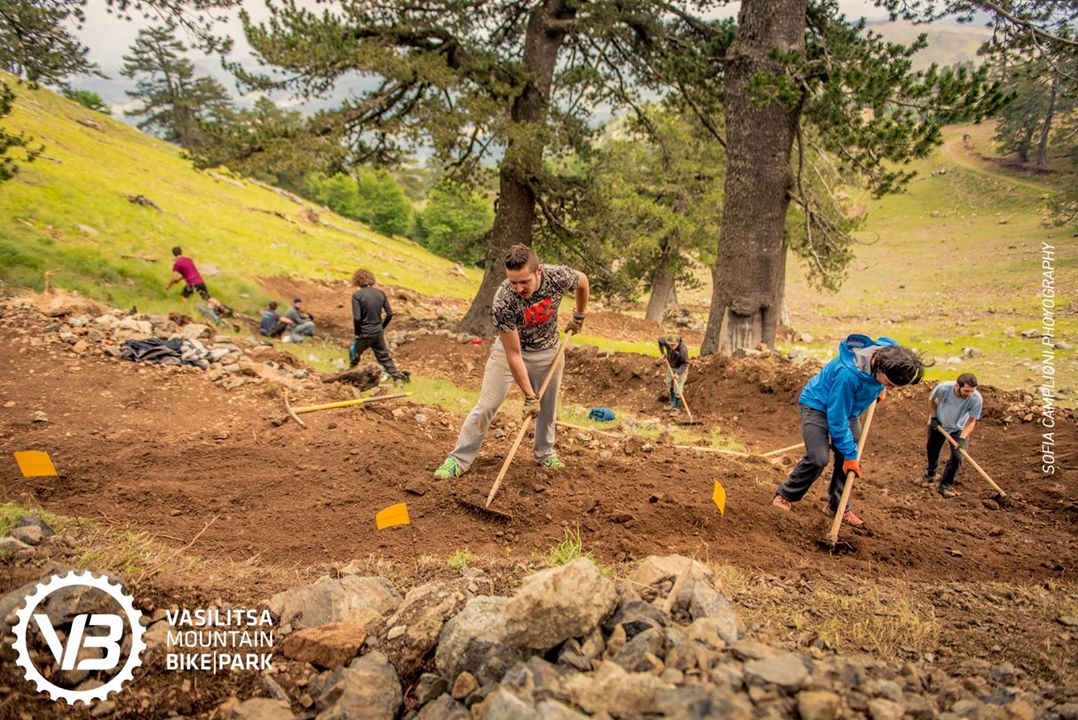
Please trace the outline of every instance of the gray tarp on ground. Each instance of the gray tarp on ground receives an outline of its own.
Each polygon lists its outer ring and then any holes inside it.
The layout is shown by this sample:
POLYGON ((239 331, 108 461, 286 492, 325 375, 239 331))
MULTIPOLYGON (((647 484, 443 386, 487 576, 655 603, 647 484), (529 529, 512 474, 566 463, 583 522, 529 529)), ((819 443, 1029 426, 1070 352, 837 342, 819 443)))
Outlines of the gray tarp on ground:
POLYGON ((201 342, 194 340, 147 338, 136 340, 126 340, 121 347, 121 357, 136 362, 148 362, 166 365, 178 365, 187 364, 206 369, 213 360, 211 353, 201 342))

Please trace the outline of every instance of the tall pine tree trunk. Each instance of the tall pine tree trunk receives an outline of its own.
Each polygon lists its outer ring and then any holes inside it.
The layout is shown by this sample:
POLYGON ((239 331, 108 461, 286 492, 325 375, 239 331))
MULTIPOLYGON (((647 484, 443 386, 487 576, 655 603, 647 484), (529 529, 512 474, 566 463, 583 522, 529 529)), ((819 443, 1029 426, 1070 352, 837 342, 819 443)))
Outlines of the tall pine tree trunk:
POLYGON ((653 274, 651 294, 646 307, 645 320, 661 323, 671 305, 676 303, 676 297, 675 276, 672 268, 674 252, 673 243, 666 240, 663 246, 663 252, 653 274))
POLYGON ((803 50, 806 25, 806 0, 743 0, 739 13, 737 34, 726 55, 724 101, 727 132, 727 163, 724 200, 717 259, 712 271, 714 293, 701 353, 752 351, 761 341, 773 346, 780 309, 786 248, 784 231, 790 191, 793 186, 790 159, 801 107, 788 107, 773 101, 761 107, 755 103, 748 86, 757 73, 784 74, 780 63, 768 56, 773 51, 803 50))
POLYGON ((536 198, 529 180, 537 176, 542 164, 544 130, 543 119, 548 107, 558 53, 575 14, 575 6, 566 0, 546 0, 530 15, 525 38, 523 60, 532 77, 510 110, 514 131, 499 169, 499 192, 490 242, 485 259, 485 271, 479 290, 460 325, 461 331, 481 336, 490 336, 494 331, 490 308, 495 292, 505 277, 503 258, 508 248, 515 243, 531 244, 532 227, 536 218, 536 198))
POLYGON ((1054 71, 1052 76, 1050 96, 1046 116, 1043 123, 1038 148, 1036 163, 1036 167, 1042 168, 1046 165, 1047 159, 1047 146, 1055 109, 1055 104, 1057 95, 1059 79, 1059 75, 1058 71, 1054 71))

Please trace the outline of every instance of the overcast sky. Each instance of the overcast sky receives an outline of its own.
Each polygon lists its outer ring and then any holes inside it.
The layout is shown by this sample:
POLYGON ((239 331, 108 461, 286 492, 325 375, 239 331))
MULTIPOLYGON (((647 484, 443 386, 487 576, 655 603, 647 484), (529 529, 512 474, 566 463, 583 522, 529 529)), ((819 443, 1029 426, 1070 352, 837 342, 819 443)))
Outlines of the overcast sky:
MULTIPOLYGON (((105 3, 92 1, 85 6, 86 22, 78 34, 83 43, 90 49, 89 58, 98 64, 108 79, 89 77, 73 79, 73 86, 95 91, 113 108, 116 115, 120 117, 128 101, 124 91, 132 86, 131 82, 118 74, 123 64, 122 56, 128 52, 140 27, 149 26, 153 22, 139 17, 131 21, 123 20, 108 12, 105 3)), ((884 19, 887 14, 868 0, 839 0, 840 9, 850 18, 884 19)), ((218 78, 234 95, 237 91, 231 76, 221 68, 219 58, 191 55, 200 74, 210 74, 218 78)), ((226 27, 226 33, 236 41, 230 59, 252 65, 254 61, 239 24, 233 15, 226 27)), ((243 2, 244 7, 257 20, 269 17, 264 3, 260 0, 255 2, 243 2)), ((735 15, 740 3, 733 2, 716 17, 735 15)), ((300 0, 300 4, 315 6, 314 2, 300 0)))

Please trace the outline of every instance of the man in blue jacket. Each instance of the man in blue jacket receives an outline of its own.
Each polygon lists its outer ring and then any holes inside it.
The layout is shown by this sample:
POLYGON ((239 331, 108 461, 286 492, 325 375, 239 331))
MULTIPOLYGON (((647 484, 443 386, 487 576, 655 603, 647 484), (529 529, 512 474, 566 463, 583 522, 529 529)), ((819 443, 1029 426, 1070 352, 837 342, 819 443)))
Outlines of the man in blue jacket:
MULTIPOLYGON (((874 340, 864 335, 852 334, 839 344, 839 356, 828 363, 805 385, 799 400, 802 432, 805 444, 805 455, 794 468, 785 483, 779 487, 772 504, 787 511, 805 495, 827 466, 830 448, 834 448, 834 464, 829 490, 829 501, 825 510, 834 514, 840 502, 847 473, 852 471, 860 478, 861 470, 857 449, 857 440, 860 434, 859 417, 874 400, 883 399, 887 388, 919 383, 924 376, 924 363, 916 352, 899 346, 895 341, 884 337, 874 340)), ((864 522, 847 508, 842 518, 850 525, 859 526, 864 522)))

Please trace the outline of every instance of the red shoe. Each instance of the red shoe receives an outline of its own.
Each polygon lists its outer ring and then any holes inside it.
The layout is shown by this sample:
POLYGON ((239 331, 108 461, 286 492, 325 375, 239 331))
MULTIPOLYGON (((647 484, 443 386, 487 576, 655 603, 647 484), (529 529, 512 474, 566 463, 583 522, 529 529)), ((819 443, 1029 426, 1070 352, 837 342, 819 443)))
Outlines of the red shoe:
POLYGON ((864 524, 863 520, 862 520, 851 511, 847 510, 843 515, 843 520, 851 526, 856 527, 863 526, 864 524))
POLYGON ((792 506, 791 502, 787 500, 780 495, 775 495, 771 504, 776 507, 785 511, 790 511, 792 506))
MULTIPOLYGON (((851 526, 858 527, 865 525, 863 521, 851 511, 848 510, 843 513, 843 521, 844 521, 851 526)), ((828 504, 822 505, 822 511, 826 514, 833 517, 835 512, 829 508, 828 504)))

